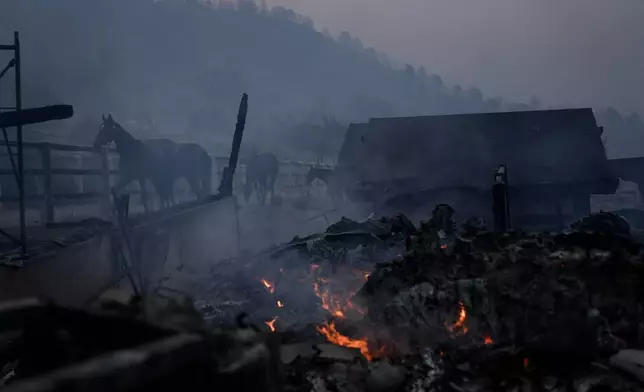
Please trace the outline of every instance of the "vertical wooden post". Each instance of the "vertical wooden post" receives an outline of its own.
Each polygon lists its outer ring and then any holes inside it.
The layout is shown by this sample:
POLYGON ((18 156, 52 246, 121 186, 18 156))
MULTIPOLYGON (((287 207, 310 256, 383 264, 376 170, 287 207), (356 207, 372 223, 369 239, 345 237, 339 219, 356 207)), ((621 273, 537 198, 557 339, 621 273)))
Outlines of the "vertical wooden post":
POLYGON ((45 143, 40 149, 43 174, 43 206, 41 214, 41 223, 50 223, 54 222, 54 202, 52 184, 51 150, 49 144, 45 143))
POLYGON ((500 165, 495 172, 494 183, 492 189, 494 224, 496 232, 504 232, 511 228, 511 222, 509 201, 508 192, 507 167, 506 165, 500 165))
POLYGON ((108 151, 107 147, 103 147, 101 151, 101 193, 100 204, 101 214, 103 218, 108 220, 112 220, 111 194, 110 183, 110 169, 109 162, 108 151))

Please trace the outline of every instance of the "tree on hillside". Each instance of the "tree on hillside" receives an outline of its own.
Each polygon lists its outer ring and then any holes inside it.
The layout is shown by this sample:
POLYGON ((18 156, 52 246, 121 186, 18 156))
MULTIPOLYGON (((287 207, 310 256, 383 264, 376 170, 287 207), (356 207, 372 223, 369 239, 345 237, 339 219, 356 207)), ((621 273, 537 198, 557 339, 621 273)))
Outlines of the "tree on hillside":
POLYGON ((259 12, 259 8, 255 1, 253 0, 238 0, 237 6, 239 11, 248 13, 255 14, 259 12))
POLYGON ((410 79, 414 79, 416 77, 416 73, 414 67, 411 65, 406 63, 404 72, 406 77, 410 79))

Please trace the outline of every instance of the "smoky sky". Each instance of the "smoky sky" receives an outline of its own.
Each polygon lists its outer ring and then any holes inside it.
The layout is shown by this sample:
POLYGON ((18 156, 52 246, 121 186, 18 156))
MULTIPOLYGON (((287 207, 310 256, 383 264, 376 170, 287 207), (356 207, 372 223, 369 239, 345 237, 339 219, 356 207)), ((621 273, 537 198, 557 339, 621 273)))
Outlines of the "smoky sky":
POLYGON ((318 28, 328 28, 334 35, 344 30, 361 39, 366 46, 372 46, 388 55, 395 61, 425 66, 428 71, 442 76, 447 82, 465 87, 479 86, 487 95, 527 101, 533 94, 549 105, 593 106, 598 107, 612 106, 626 112, 633 111, 644 113, 644 1, 638 0, 267 0, 270 6, 284 5, 312 18, 318 28))

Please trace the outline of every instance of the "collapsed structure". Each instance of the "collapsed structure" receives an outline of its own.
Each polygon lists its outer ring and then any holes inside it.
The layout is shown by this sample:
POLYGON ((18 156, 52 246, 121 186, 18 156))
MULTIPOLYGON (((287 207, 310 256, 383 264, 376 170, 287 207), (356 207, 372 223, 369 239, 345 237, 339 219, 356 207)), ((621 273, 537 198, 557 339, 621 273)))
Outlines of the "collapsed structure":
POLYGON ((426 211, 436 204, 447 203, 454 206, 463 218, 478 216, 491 218, 491 190, 494 170, 501 164, 507 165, 512 213, 515 227, 558 226, 590 213, 590 194, 611 194, 615 192, 619 180, 608 160, 601 140, 602 128, 598 127, 592 109, 552 110, 371 119, 368 123, 350 124, 338 158, 337 176, 351 200, 375 204, 377 209, 389 212, 404 212, 413 215, 418 211, 426 211))

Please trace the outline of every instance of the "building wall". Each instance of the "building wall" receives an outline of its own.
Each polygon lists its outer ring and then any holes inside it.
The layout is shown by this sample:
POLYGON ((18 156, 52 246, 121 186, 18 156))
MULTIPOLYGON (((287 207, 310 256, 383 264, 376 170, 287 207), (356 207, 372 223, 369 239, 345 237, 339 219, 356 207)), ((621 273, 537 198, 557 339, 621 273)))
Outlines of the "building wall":
POLYGON ((591 195, 591 209, 593 212, 606 211, 615 211, 625 209, 644 209, 644 205, 640 191, 636 183, 627 181, 621 181, 615 194, 609 195, 591 195))

